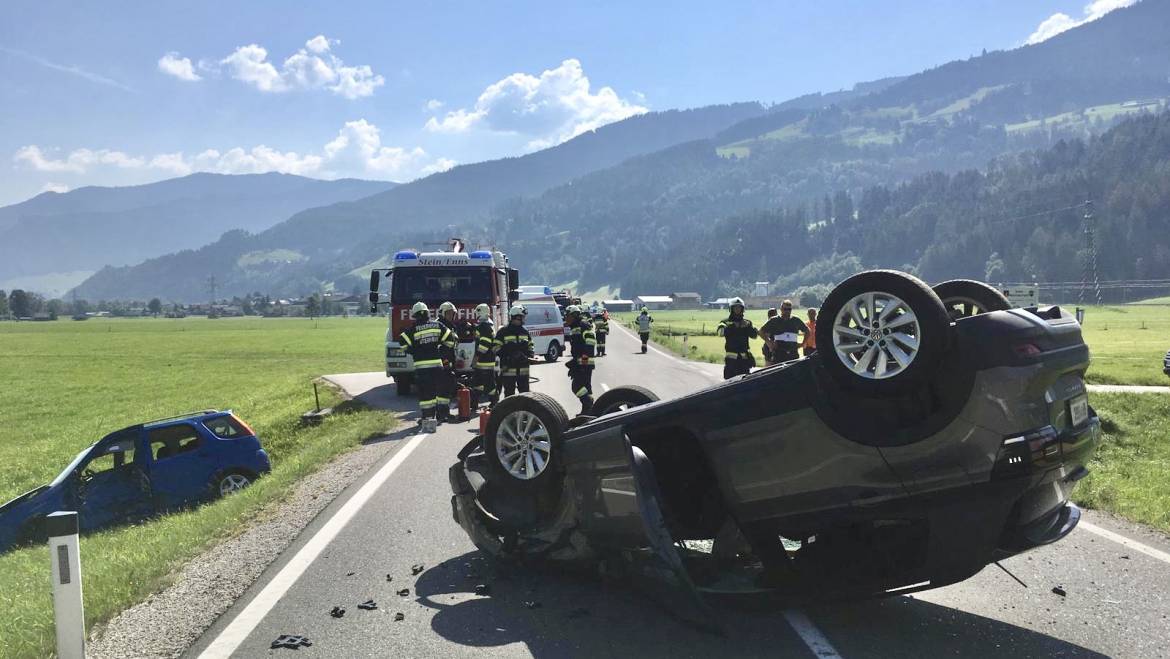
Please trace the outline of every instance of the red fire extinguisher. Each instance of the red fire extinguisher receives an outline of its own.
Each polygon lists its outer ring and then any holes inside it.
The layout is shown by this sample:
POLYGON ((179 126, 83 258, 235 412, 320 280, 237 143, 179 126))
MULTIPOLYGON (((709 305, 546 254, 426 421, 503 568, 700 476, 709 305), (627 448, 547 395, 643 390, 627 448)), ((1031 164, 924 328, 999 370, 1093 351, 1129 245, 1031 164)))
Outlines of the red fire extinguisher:
POLYGON ((458 413, 461 421, 466 421, 471 419, 471 400, 470 389, 465 386, 460 386, 457 392, 458 406, 458 413))
POLYGON ((490 408, 485 408, 479 411, 479 433, 481 436, 486 434, 486 430, 490 419, 491 413, 490 408))

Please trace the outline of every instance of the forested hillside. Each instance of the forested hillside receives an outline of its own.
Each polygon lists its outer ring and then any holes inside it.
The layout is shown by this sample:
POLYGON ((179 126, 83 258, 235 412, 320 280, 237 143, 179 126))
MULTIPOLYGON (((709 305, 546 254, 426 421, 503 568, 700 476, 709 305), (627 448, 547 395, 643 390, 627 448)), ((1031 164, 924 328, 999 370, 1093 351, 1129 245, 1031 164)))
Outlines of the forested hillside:
POLYGON ((615 262, 624 293, 699 290, 709 294, 743 290, 744 282, 776 278, 775 273, 805 272, 778 282, 787 293, 802 285, 836 281, 844 271, 867 267, 894 267, 912 271, 930 282, 956 277, 1002 280, 1076 281, 1081 279, 1086 241, 1080 226, 1086 200, 1093 200, 1097 265, 1102 279, 1170 278, 1170 112, 1129 120, 1093 139, 1062 141, 1052 147, 998 158, 982 171, 924 174, 897 186, 869 186, 856 198, 843 190, 816 202, 736 215, 678 237, 663 234, 664 241, 633 251, 627 260, 615 262))

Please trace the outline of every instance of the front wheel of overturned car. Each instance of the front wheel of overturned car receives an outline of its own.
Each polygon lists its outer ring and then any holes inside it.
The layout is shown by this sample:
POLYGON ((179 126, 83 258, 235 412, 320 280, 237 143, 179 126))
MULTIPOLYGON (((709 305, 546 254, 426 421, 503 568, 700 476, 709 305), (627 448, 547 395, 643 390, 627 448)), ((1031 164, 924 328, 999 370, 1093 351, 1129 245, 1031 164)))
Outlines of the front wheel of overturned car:
POLYGON ((514 485, 525 489, 538 490, 554 478, 560 467, 563 435, 569 419, 563 408, 552 398, 543 394, 531 392, 507 397, 494 406, 483 440, 485 453, 492 472, 514 485))
POLYGON ((906 273, 887 270, 861 272, 847 279, 832 290, 822 305, 816 340, 824 367, 840 385, 871 396, 901 393, 925 383, 934 375, 939 361, 950 343, 948 314, 937 294, 922 281, 906 273))
POLYGON ((639 386, 620 386, 605 392, 597 398, 589 414, 595 416, 600 416, 659 401, 658 397, 650 390, 639 386))
POLYGON ((961 279, 944 281, 934 286, 933 290, 941 300, 951 320, 957 319, 994 311, 1011 309, 1011 305, 1007 298, 997 289, 980 281, 961 279))

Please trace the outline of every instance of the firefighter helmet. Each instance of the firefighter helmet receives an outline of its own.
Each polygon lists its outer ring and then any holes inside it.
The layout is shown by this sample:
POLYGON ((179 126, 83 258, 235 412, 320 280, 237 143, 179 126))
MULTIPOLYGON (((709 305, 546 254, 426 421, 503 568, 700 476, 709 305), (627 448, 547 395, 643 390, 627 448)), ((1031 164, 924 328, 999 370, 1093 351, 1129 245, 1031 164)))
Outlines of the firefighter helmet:
POLYGON ((747 308, 744 302, 740 297, 736 297, 729 300, 728 307, 730 308, 738 306, 742 309, 740 310, 747 308))
POLYGON ((490 320, 491 316, 491 310, 488 304, 480 303, 475 309, 476 316, 480 320, 490 320))
POLYGON ((438 308, 438 315, 443 318, 448 310, 457 314, 457 310, 455 306, 452 302, 444 301, 438 308))
POLYGON ((421 317, 425 318, 429 317, 429 310, 427 306, 424 302, 419 301, 414 304, 411 310, 412 317, 421 317))
POLYGON ((581 310, 579 306, 572 304, 567 307, 565 311, 567 315, 580 314, 581 310))
POLYGON ((521 305, 516 304, 509 311, 509 317, 514 318, 518 316, 522 317, 526 316, 526 309, 521 305))
POLYGON ((648 313, 648 309, 646 306, 642 306, 640 310, 643 313, 648 313))

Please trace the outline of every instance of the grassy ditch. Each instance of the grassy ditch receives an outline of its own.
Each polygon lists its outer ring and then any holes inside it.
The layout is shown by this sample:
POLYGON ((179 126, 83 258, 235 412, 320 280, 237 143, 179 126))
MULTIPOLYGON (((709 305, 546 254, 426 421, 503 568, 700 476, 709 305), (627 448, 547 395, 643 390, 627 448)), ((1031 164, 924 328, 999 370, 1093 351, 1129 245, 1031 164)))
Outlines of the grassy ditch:
MULTIPOLYGON (((340 453, 393 427, 393 416, 349 403, 318 427, 301 428, 298 416, 312 406, 311 379, 325 373, 372 370, 379 368, 384 320, 232 319, 132 320, 115 319, 52 323, 0 323, 0 371, 6 380, 0 391, 0 501, 52 479, 77 452, 110 431, 145 420, 203 408, 232 408, 255 428, 272 457, 274 472, 242 493, 186 512, 82 537, 87 622, 92 627, 165 586, 178 568, 220 539, 244 529, 264 506, 285 496, 294 483, 340 453)), ((0 657, 33 657, 50 655, 54 639, 47 549, 41 546, 0 554, 0 657)), ((335 393, 322 388, 323 403, 338 403, 335 393)))

